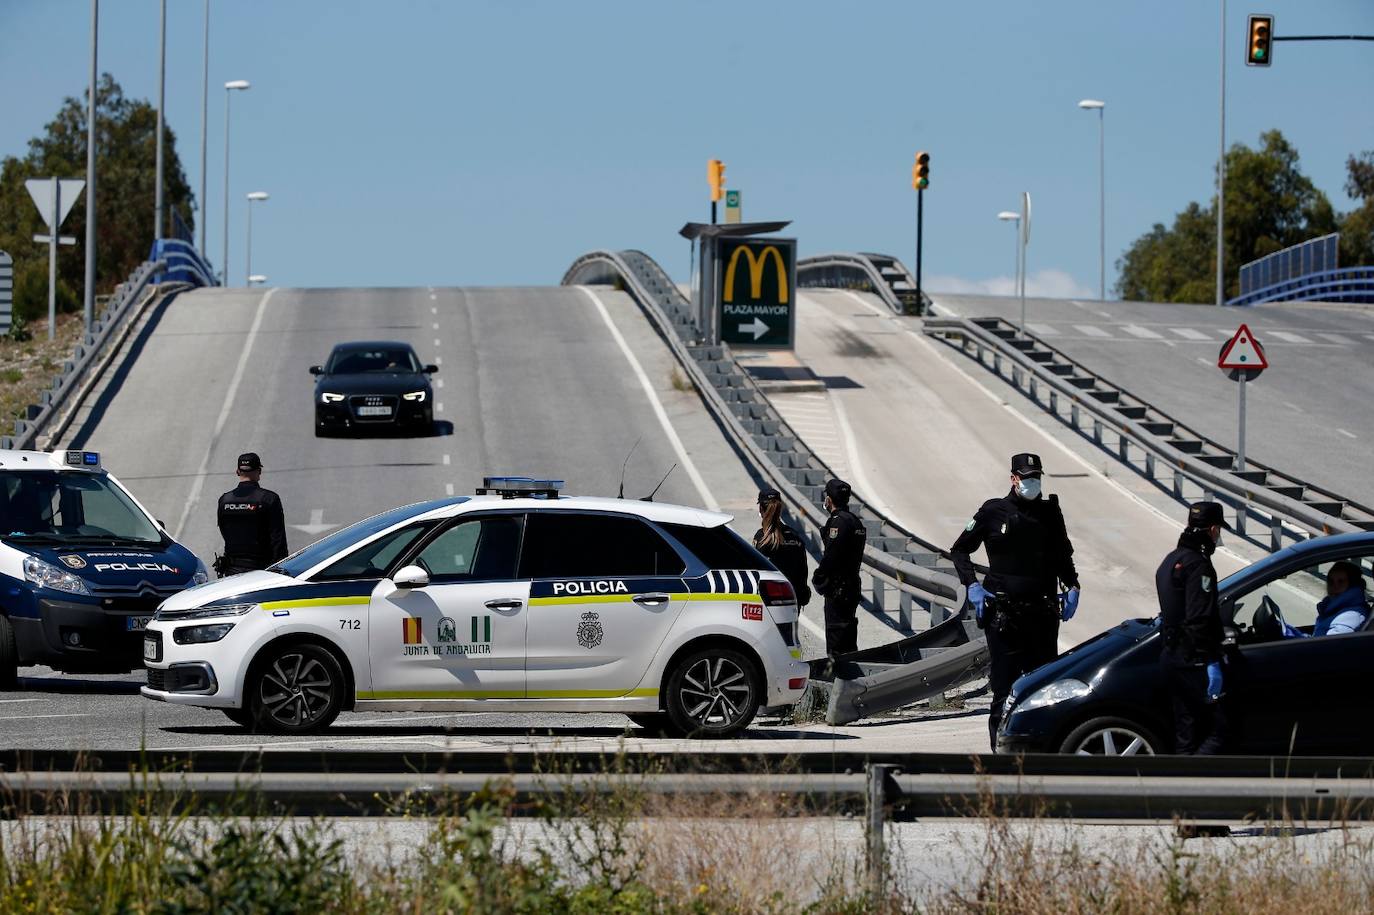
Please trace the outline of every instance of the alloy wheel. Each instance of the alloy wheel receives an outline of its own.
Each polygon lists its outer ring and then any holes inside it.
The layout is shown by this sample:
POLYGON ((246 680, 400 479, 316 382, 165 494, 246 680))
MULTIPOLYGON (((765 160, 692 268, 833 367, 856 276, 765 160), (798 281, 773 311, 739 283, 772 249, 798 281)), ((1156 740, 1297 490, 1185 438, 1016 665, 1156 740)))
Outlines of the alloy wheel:
POLYGON ((698 660, 685 671, 679 690, 682 708, 690 719, 703 727, 718 729, 732 726, 750 707, 751 684, 747 673, 729 657, 709 656, 698 660))
POLYGON ((1108 726, 1091 731, 1080 740, 1074 752, 1078 755, 1100 755, 1115 756, 1156 755, 1148 739, 1143 735, 1123 726, 1108 726))
POLYGON ((308 725, 323 716, 330 707, 334 697, 335 683, 330 671, 317 659, 295 650, 281 653, 263 672, 259 688, 260 707, 264 713, 280 725, 294 729, 308 725))

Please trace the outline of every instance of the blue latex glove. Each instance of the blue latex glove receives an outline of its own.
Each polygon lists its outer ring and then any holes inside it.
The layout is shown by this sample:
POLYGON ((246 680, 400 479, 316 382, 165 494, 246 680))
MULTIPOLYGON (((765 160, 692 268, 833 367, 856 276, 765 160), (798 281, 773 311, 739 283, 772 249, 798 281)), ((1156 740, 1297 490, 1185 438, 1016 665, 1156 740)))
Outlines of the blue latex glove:
POLYGON ((975 606, 976 619, 980 624, 983 619, 984 608, 988 595, 981 583, 976 581, 968 586, 967 593, 969 601, 975 606))
POLYGON ((1080 590, 1072 587, 1069 591, 1061 595, 1061 621, 1068 621, 1072 619, 1076 612, 1079 602, 1080 590))
POLYGON ((1293 627, 1284 621, 1282 624, 1282 634, 1284 638, 1304 638, 1309 635, 1293 627))
POLYGON ((1222 671, 1220 662, 1213 662, 1207 665, 1207 698, 1209 702, 1216 702, 1221 698, 1222 690, 1222 671))

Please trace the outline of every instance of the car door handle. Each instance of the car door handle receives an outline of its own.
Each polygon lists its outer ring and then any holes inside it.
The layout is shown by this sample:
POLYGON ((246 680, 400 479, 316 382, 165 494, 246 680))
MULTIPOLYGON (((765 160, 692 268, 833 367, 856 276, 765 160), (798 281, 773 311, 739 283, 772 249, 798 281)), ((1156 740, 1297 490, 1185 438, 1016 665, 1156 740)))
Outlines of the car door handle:
POLYGON ((638 595, 633 598, 634 602, 642 606, 651 607, 659 607, 667 603, 671 600, 671 595, 657 592, 638 595))
POLYGON ((488 609, 495 611, 513 611, 518 610, 522 607, 524 602, 518 599, 493 599, 485 602, 484 606, 488 609))

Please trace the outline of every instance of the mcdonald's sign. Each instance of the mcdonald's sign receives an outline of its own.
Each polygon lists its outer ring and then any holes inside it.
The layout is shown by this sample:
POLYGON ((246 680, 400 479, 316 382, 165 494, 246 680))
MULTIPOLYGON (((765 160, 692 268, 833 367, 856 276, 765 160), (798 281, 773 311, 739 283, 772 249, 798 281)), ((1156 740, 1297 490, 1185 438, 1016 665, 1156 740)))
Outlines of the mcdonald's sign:
POLYGON ((719 308, 721 340, 733 346, 792 347, 795 320, 795 239, 758 238, 754 237, 734 238, 720 238, 718 245, 719 308))

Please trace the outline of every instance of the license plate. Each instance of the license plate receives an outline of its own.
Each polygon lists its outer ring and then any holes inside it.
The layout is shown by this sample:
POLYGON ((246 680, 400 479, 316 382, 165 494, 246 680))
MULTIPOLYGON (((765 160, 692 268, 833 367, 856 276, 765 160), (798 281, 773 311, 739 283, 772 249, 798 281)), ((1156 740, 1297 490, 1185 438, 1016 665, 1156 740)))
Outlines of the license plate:
POLYGON ((142 631, 146 629, 148 624, 151 620, 153 616, 150 615, 146 616, 132 616, 126 618, 126 631, 142 631))
POLYGON ((392 412, 390 407, 384 406, 361 406, 356 409, 359 416, 389 416, 392 412))
POLYGON ((156 661, 160 660, 159 655, 160 642, 154 638, 145 638, 143 645, 143 655, 145 660, 152 661, 156 661))

